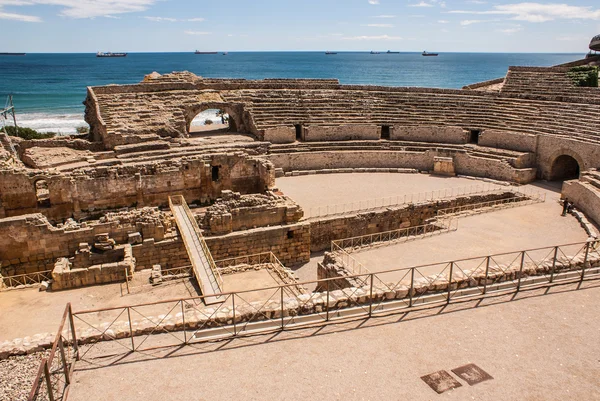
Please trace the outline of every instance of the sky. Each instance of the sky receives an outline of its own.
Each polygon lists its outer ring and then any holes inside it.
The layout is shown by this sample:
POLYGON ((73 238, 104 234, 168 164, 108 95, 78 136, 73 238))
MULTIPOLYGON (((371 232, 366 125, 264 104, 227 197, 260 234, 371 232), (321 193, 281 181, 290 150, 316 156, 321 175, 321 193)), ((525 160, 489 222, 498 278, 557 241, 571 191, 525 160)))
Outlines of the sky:
POLYGON ((194 0, 0 0, 0 31, 4 39, 0 45, 0 52, 72 52, 121 51, 134 52, 191 51, 195 50, 246 51, 376 50, 467 52, 518 52, 581 53, 586 51, 591 38, 600 32, 600 2, 587 0, 566 3, 471 0, 242 0, 215 1, 194 0))

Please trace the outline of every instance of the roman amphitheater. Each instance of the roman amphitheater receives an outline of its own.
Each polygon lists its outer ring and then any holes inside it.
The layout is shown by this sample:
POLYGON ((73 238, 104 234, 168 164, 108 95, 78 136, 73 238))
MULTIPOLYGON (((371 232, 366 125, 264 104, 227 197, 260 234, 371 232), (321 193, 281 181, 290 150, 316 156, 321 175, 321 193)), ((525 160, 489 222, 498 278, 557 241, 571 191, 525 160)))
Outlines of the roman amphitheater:
POLYGON ((163 399, 164 392, 176 399, 369 399, 431 399, 451 387, 450 399, 599 399, 598 313, 600 266, 596 224, 600 222, 600 95, 598 88, 581 86, 578 78, 598 76, 599 55, 569 64, 550 68, 510 67, 505 77, 456 90, 343 85, 333 79, 206 79, 187 72, 147 75, 140 84, 87 87, 85 119, 90 124, 90 134, 41 140, 20 140, 1 134, 0 161, 0 364, 30 360, 29 375, 0 392, 24 388, 21 399, 163 399), (474 386, 463 385, 445 370, 475 361, 480 377, 495 378, 474 386), (207 110, 220 110, 224 124, 194 126, 195 116, 207 110), (575 207, 562 217, 564 197, 575 207))

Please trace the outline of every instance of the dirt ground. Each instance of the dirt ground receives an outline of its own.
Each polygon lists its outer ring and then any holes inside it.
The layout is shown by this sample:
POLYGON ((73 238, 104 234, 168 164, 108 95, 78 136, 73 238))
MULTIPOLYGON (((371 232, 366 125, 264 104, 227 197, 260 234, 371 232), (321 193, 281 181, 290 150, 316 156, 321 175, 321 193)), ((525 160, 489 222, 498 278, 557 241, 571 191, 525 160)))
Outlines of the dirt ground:
POLYGON ((482 181, 465 178, 436 176, 421 174, 379 173, 349 173, 345 174, 324 174, 290 177, 281 177, 276 180, 276 185, 285 195, 289 196, 301 206, 308 215, 311 209, 325 206, 378 199, 394 196, 416 194, 454 188, 477 187, 489 187, 493 185, 482 181))
POLYGON ((70 393, 70 400, 164 400, 167 393, 170 400, 293 400, 316 399, 339 400, 504 400, 561 400, 570 399, 599 400, 600 350, 595 344, 599 337, 597 306, 600 301, 600 285, 591 281, 578 290, 573 286, 554 287, 545 295, 543 290, 521 292, 513 301, 511 296, 489 298, 479 303, 470 302, 322 327, 168 349, 153 355, 138 353, 110 360, 111 364, 90 365, 85 362, 78 363, 70 393), (494 378, 472 386, 455 376, 462 386, 441 395, 436 394, 419 377, 442 370, 448 371, 473 362, 494 378))

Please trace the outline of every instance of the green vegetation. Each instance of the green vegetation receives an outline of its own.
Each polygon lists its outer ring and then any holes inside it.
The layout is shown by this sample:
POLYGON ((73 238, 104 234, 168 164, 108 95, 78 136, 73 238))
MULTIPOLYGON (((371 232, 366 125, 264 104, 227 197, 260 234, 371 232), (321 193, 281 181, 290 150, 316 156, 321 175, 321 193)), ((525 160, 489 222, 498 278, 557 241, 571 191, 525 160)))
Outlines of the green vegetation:
POLYGON ((81 126, 76 128, 76 132, 79 134, 84 134, 89 133, 89 127, 85 126, 81 126))
POLYGON ((567 72, 567 76, 571 79, 574 85, 578 87, 598 87, 598 75, 599 71, 598 67, 594 66, 580 66, 572 68, 567 72))
POLYGON ((22 138, 27 140, 36 139, 45 139, 54 137, 56 134, 51 132, 47 133, 41 133, 31 128, 19 127, 18 130, 13 126, 7 126, 3 128, 5 128, 8 135, 22 138))

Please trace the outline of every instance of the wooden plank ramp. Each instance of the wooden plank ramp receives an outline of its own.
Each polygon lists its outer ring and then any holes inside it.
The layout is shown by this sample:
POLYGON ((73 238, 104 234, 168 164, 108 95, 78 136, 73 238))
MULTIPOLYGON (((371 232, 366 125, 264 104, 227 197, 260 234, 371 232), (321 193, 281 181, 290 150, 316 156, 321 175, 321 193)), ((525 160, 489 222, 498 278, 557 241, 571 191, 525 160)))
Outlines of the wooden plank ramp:
POLYGON ((220 295, 223 291, 223 282, 212 257, 195 219, 182 195, 178 195, 169 197, 169 204, 185 246, 192 265, 192 269, 204 296, 209 295, 204 298, 205 305, 219 303, 224 301, 224 297, 220 295))

